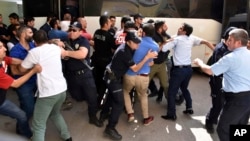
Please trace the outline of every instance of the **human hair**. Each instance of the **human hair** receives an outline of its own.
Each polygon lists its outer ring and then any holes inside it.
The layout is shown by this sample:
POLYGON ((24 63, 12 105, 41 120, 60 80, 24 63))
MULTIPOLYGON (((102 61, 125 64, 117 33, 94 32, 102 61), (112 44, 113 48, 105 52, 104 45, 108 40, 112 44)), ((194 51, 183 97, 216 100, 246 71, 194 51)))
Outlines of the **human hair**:
POLYGON ((72 19, 71 13, 69 12, 65 12, 63 18, 63 20, 66 20, 71 21, 72 19))
POLYGON ((241 44, 244 46, 246 46, 248 42, 248 37, 249 39, 248 34, 248 32, 247 31, 243 29, 237 28, 238 29, 234 29, 229 32, 229 36, 231 36, 237 41, 241 41, 241 44))
POLYGON ((108 17, 110 18, 108 19, 112 19, 112 18, 116 19, 116 17, 112 15, 108 17))
POLYGON ((99 23, 101 27, 105 27, 104 26, 108 21, 109 17, 105 15, 101 15, 99 19, 99 23))
POLYGON ((34 17, 28 16, 30 17, 26 17, 24 20, 24 24, 27 25, 29 23, 27 22, 35 21, 34 17))
POLYGON ((40 44, 47 43, 48 42, 48 38, 46 32, 43 30, 39 30, 35 32, 33 36, 33 38, 35 42, 35 43, 39 45, 40 44))
POLYGON ((193 27, 190 25, 186 23, 184 23, 183 26, 183 31, 186 31, 186 35, 189 36, 191 35, 193 31, 193 27))
POLYGON ((30 29, 30 27, 23 25, 21 26, 17 29, 17 37, 20 38, 22 33, 26 31, 28 29, 30 29))
POLYGON ((154 30, 154 25, 150 23, 146 23, 144 24, 142 29, 145 34, 145 36, 153 37, 154 36, 155 28, 154 30))
POLYGON ((14 24, 10 25, 10 30, 11 32, 16 31, 17 31, 20 26, 20 24, 14 24))
POLYGON ((11 13, 9 16, 9 18, 11 18, 19 20, 19 16, 15 13, 11 13))
POLYGON ((52 18, 50 22, 49 21, 49 25, 53 28, 55 28, 56 23, 57 25, 57 20, 59 19, 56 18, 52 18))
POLYGON ((121 19, 121 23, 126 23, 127 21, 131 21, 131 18, 128 16, 123 16, 121 19))
POLYGON ((154 25, 155 27, 155 31, 158 31, 165 23, 165 21, 156 21, 154 25))

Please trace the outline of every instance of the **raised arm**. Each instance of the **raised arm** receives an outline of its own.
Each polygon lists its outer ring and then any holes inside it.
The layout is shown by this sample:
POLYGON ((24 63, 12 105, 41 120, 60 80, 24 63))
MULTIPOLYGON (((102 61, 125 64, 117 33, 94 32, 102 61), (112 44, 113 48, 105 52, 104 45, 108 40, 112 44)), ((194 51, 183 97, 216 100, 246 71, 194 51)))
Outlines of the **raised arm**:
POLYGON ((202 60, 198 58, 197 58, 192 62, 195 64, 199 66, 203 72, 207 73, 209 75, 213 75, 213 73, 210 66, 209 66, 205 64, 204 64, 202 60))
POLYGON ((215 48, 214 45, 207 41, 206 40, 202 40, 201 43, 201 44, 205 44, 207 46, 212 50, 216 49, 215 48))

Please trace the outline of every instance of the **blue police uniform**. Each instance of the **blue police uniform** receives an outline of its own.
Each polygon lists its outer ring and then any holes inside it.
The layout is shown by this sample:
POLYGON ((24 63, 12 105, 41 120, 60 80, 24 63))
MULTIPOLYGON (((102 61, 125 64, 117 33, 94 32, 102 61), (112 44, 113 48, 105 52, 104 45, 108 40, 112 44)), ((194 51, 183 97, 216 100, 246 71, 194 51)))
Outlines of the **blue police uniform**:
POLYGON ((101 119, 103 114, 105 114, 109 113, 109 107, 112 107, 111 114, 110 112, 109 122, 107 126, 108 127, 113 129, 118 122, 119 117, 123 110, 124 106, 124 101, 122 85, 122 78, 123 76, 129 68, 129 67, 134 65, 135 63, 133 60, 133 55, 134 51, 131 50, 127 45, 123 44, 118 49, 115 54, 110 65, 110 68, 113 74, 110 74, 106 72, 105 77, 106 82, 109 92, 108 98, 106 103, 104 105, 103 109, 101 113, 101 119), (114 76, 109 76, 112 75, 114 76))
MULTIPOLYGON (((70 58, 66 61, 64 61, 65 70, 65 74, 68 86, 68 89, 70 94, 75 100, 80 101, 86 99, 86 100, 88 104, 88 114, 90 119, 90 123, 95 122, 94 124, 99 127, 103 125, 98 123, 96 116, 97 110, 98 110, 97 101, 97 92, 96 87, 92 73, 92 71, 81 61, 83 60, 72 58, 70 58)), ((83 37, 80 37, 75 40, 70 40, 69 43, 71 47, 75 50, 79 50, 79 47, 86 47, 89 51, 90 47, 89 43, 87 39, 83 37)), ((88 63, 89 61, 89 55, 87 55, 85 59, 88 63)))
MULTIPOLYGON (((209 85, 210 83, 212 102, 212 106, 210 109, 210 110, 206 116, 206 127, 208 131, 209 132, 213 132, 213 124, 217 124, 218 120, 218 118, 222 109, 224 102, 224 96, 222 90, 222 81, 223 75, 218 75, 220 76, 211 75, 210 78, 209 85)), ((223 42, 221 42, 216 45, 215 49, 211 58, 211 62, 209 63, 213 64, 215 63, 226 54, 230 53, 230 52, 227 47, 227 45, 223 42)))

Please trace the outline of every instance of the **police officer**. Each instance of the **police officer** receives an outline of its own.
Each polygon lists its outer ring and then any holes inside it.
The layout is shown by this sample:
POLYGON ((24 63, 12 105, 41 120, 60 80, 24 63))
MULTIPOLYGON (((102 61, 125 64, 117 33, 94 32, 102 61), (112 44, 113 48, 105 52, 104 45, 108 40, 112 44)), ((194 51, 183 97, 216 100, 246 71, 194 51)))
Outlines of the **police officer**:
POLYGON ((139 70, 148 59, 155 58, 157 55, 153 52, 149 51, 147 55, 144 57, 142 61, 137 64, 133 61, 133 58, 134 50, 138 48, 138 45, 141 41, 139 37, 133 32, 128 32, 125 38, 125 44, 121 44, 120 46, 115 53, 111 62, 107 67, 106 73, 104 78, 108 88, 109 92, 109 94, 106 103, 105 102, 102 112, 101 110, 100 120, 103 121, 105 120, 103 119, 109 115, 109 120, 104 132, 107 135, 112 139, 115 140, 121 140, 122 136, 118 133, 115 127, 118 122, 119 117, 123 110, 124 106, 124 100, 122 86, 122 77, 126 72, 129 68, 135 72, 139 70), (110 110, 110 106, 111 108, 111 113, 110 110), (110 116, 109 114, 110 111, 110 116))
POLYGON ((88 106, 89 123, 101 127, 104 125, 97 119, 96 114, 98 110, 97 101, 97 92, 96 87, 92 73, 91 69, 90 69, 88 64, 89 60, 89 51, 90 47, 89 43, 87 39, 81 36, 82 32, 82 27, 80 23, 76 22, 71 25, 70 24, 69 33, 69 45, 71 46, 65 46, 69 48, 66 52, 68 59, 65 63, 65 70, 69 93, 71 94, 72 98, 76 99, 77 101, 81 101, 84 99, 86 99, 88 106))
MULTIPOLYGON (((206 127, 208 133, 213 133, 214 131, 214 129, 213 124, 217 124, 218 120, 218 118, 222 109, 224 102, 224 98, 222 90, 221 91, 222 85, 222 80, 223 76, 222 74, 218 76, 212 75, 210 77, 209 85, 210 83, 212 102, 212 106, 206 117, 205 127, 206 127)), ((217 62, 222 57, 230 52, 228 49, 226 42, 229 36, 229 32, 234 29, 236 28, 234 27, 229 27, 224 33, 222 41, 216 45, 215 49, 211 58, 211 62, 209 63, 213 64, 217 62)))
POLYGON ((250 60, 249 55, 250 57, 250 51, 247 49, 248 35, 247 31, 243 29, 238 29, 236 28, 229 32, 229 37, 227 42, 228 46, 228 50, 232 51, 232 52, 224 56, 217 62, 211 66, 204 64, 202 60, 198 59, 198 58, 194 60, 194 63, 201 67, 202 71, 210 75, 214 75, 219 76, 217 75, 223 74, 223 79, 222 88, 224 92, 225 97, 225 101, 223 105, 223 109, 217 127, 217 131, 220 141, 230 141, 230 125, 247 125, 249 120, 250 112, 250 103, 249 105, 250 97, 250 66, 249 64, 250 60))

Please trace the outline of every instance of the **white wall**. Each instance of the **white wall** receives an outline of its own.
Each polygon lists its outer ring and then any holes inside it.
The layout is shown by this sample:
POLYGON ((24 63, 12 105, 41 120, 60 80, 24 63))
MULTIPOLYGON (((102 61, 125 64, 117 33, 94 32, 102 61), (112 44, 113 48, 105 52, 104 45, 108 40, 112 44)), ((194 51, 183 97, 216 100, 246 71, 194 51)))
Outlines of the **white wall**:
POLYGON ((16 2, 10 2, 4 1, 0 1, 0 7, 1 5, 0 12, 2 15, 3 19, 3 23, 6 23, 4 24, 9 25, 9 14, 14 12, 18 14, 18 7, 16 2))

